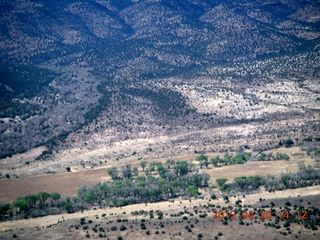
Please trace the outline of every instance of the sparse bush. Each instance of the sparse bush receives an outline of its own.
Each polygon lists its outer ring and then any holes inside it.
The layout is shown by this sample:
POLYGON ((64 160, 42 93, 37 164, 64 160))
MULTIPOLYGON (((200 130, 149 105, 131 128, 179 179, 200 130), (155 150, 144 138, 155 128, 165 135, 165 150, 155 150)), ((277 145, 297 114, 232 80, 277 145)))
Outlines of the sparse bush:
POLYGON ((87 230, 89 228, 88 225, 86 225, 82 227, 84 228, 82 229, 87 230))
POLYGON ((140 226, 142 230, 145 230, 146 228, 145 224, 143 223, 141 223, 140 226))
POLYGON ((291 146, 295 143, 291 140, 293 139, 288 138, 290 139, 283 140, 285 141, 283 142, 286 148, 292 147, 291 146))
POLYGON ((212 194, 211 197, 211 199, 217 199, 217 198, 215 194, 212 194))

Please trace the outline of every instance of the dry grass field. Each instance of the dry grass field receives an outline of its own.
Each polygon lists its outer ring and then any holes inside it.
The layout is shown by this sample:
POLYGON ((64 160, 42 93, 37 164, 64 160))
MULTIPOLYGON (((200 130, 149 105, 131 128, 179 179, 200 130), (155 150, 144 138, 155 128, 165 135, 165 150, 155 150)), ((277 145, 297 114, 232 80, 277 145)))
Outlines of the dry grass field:
MULTIPOLYGON (((295 172, 299 169, 299 164, 304 163, 306 167, 309 165, 313 166, 315 164, 315 160, 313 159, 304 152, 300 151, 298 147, 294 147, 290 148, 281 148, 265 151, 266 153, 270 152, 274 153, 278 152, 283 154, 284 152, 290 156, 290 161, 283 160, 273 161, 248 161, 247 163, 238 165, 232 165, 220 167, 213 167, 209 169, 203 169, 203 171, 208 173, 211 177, 211 183, 214 184, 214 180, 218 178, 226 178, 231 182, 235 177, 244 176, 263 175, 261 176, 274 175, 279 175, 286 172, 295 172)), ((214 154, 211 156, 215 156, 214 154)))
POLYGON ((32 193, 43 191, 52 193, 53 192, 59 192, 61 195, 66 196, 76 195, 77 189, 81 186, 86 185, 90 185, 104 181, 111 178, 107 174, 106 169, 98 169, 94 170, 91 170, 80 172, 56 174, 30 176, 21 178, 7 179, 0 179, 0 186, 1 190, 0 195, 0 202, 6 202, 11 201, 17 198, 17 197, 26 195, 32 193))

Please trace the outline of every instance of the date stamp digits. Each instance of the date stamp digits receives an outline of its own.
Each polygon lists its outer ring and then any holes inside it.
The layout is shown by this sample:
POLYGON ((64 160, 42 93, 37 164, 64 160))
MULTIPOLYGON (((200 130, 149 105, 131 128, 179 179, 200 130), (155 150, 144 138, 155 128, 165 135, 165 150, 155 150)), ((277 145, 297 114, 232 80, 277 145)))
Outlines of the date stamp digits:
POLYGON ((272 218, 273 216, 277 216, 281 219, 290 219, 295 218, 305 220, 309 219, 308 218, 308 214, 307 210, 299 210, 295 212, 291 212, 287 210, 272 211, 270 210, 261 210, 257 212, 253 211, 245 210, 238 212, 234 210, 213 210, 213 214, 212 219, 225 219, 223 218, 232 219, 240 218, 243 219, 259 219, 263 220, 267 219, 268 220, 272 218))

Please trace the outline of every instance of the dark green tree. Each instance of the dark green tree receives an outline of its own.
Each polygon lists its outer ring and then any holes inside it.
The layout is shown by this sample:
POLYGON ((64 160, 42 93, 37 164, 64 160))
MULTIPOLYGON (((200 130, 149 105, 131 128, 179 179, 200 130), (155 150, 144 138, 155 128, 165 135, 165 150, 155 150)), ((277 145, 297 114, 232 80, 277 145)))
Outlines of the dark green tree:
POLYGON ((11 207, 9 203, 0 203, 0 219, 4 219, 4 218, 7 214, 11 207))
POLYGON ((202 154, 197 157, 196 158, 197 161, 199 161, 200 167, 201 169, 203 165, 207 167, 209 163, 208 160, 208 156, 203 154, 202 154))
POLYGON ((149 164, 148 170, 151 172, 155 171, 156 163, 157 162, 153 161, 149 164))
POLYGON ((293 139, 288 138, 290 139, 283 140, 285 141, 283 142, 286 148, 292 147, 291 146, 295 143, 291 140, 293 139))
POLYGON ((137 167, 135 167, 134 166, 133 171, 134 176, 138 176, 139 172, 137 167))
POLYGON ((182 176, 186 174, 187 174, 189 165, 187 161, 182 160, 178 160, 178 162, 177 160, 174 166, 174 171, 177 176, 182 176))
POLYGON ((44 206, 46 201, 50 196, 50 194, 46 192, 40 192, 36 194, 39 200, 40 206, 40 208, 44 206))
POLYGON ((196 197, 198 196, 198 188, 196 186, 190 185, 188 187, 188 193, 193 196, 196 197))
POLYGON ((147 162, 143 160, 141 161, 140 162, 140 163, 141 168, 142 166, 143 172, 147 164, 147 162))
POLYGON ((117 179, 118 177, 118 171, 116 167, 113 167, 109 168, 107 172, 108 172, 109 176, 113 179, 117 179))
POLYGON ((27 201, 23 198, 19 198, 12 203, 12 207, 15 208, 18 213, 25 211, 29 210, 28 209, 27 201))
POLYGON ((216 183, 217 183, 219 187, 225 184, 228 180, 229 179, 223 178, 218 178, 216 179, 216 183))
POLYGON ((132 171, 131 166, 132 165, 128 164, 122 168, 122 174, 123 178, 131 178, 132 176, 132 171))
POLYGON ((166 165, 168 169, 171 169, 171 166, 175 164, 175 161, 173 160, 168 159, 167 161, 166 159, 166 165))

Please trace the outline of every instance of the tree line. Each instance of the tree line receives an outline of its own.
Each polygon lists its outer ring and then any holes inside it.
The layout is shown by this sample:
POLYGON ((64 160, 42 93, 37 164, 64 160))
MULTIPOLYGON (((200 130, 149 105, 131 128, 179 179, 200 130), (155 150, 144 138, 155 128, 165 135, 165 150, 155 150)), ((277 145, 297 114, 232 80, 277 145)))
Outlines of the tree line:
POLYGON ((147 169, 145 162, 141 161, 141 165, 146 175, 140 176, 135 175, 130 165, 126 165, 120 170, 114 167, 109 169, 108 173, 114 181, 108 182, 100 183, 90 187, 84 186, 78 190, 78 197, 84 204, 104 206, 121 206, 145 202, 154 202, 176 197, 181 196, 198 196, 198 188, 207 187, 210 176, 206 173, 197 173, 189 174, 193 168, 193 164, 189 163, 186 161, 179 160, 174 163, 167 161, 167 167, 161 162, 151 162, 147 169), (153 172, 157 173, 157 176, 152 175, 153 172))
POLYGON ((194 169, 193 164, 182 160, 175 161, 169 160, 164 164, 160 162, 151 162, 146 169, 146 162, 139 163, 143 168, 145 175, 139 176, 136 168, 131 169, 131 165, 126 165, 120 169, 113 167, 107 170, 113 181, 104 182, 91 186, 84 186, 78 189, 77 196, 61 198, 60 193, 53 193, 41 192, 20 197, 11 203, 0 203, 0 220, 17 219, 42 216, 61 213, 65 211, 69 213, 88 209, 93 206, 106 207, 116 207, 138 203, 156 202, 180 196, 197 197, 199 194, 198 188, 207 187, 210 176, 206 173, 196 173, 190 174, 194 169))
POLYGON ((246 176, 236 177, 231 183, 227 183, 228 179, 224 178, 220 178, 216 179, 217 184, 222 192, 230 193, 231 192, 246 192, 246 193, 258 190, 263 186, 266 190, 270 192, 278 190, 292 189, 297 188, 311 186, 315 185, 320 184, 320 171, 316 170, 311 166, 300 166, 298 172, 294 173, 287 172, 282 174, 278 177, 271 175, 266 176, 266 177, 258 175, 252 176, 246 176))
POLYGON ((61 212, 65 209, 67 209, 66 202, 63 200, 61 200, 61 195, 56 192, 50 194, 46 192, 37 192, 39 193, 31 194, 18 198, 11 203, 0 203, 0 220, 12 219, 13 217, 20 218, 24 218, 44 216, 50 214, 57 214, 61 212))

